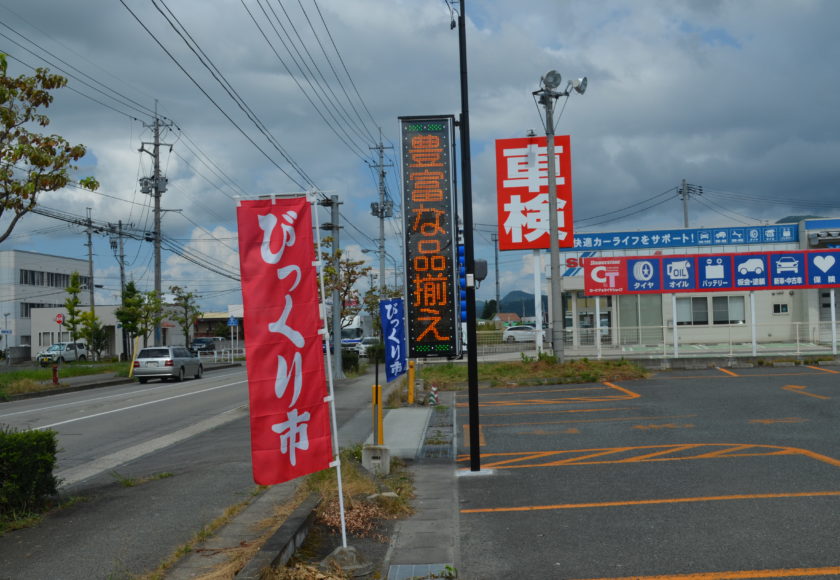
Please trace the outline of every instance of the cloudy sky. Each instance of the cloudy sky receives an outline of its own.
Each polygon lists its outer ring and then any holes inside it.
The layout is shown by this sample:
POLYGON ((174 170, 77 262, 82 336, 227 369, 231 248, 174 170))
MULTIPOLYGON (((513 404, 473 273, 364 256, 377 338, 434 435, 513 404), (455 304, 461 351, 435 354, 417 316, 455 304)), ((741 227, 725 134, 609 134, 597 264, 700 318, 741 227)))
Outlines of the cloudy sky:
MULTIPOLYGON (((10 55, 10 74, 28 74, 42 65, 71 79, 48 110, 52 131, 89 148, 79 176, 94 175, 102 184, 97 194, 71 189, 41 196, 43 207, 84 218, 88 207, 95 222, 121 222, 134 232, 151 231, 151 198, 141 192, 137 179, 151 174, 151 155, 137 151, 150 140, 155 107, 165 122, 161 163, 169 182, 163 200, 165 244, 214 269, 216 274, 170 251, 163 253, 163 285, 181 284, 200 295, 206 311, 241 302, 237 276, 235 198, 316 188, 342 199, 342 244, 353 256, 368 259, 361 249, 375 249, 379 229, 369 205, 378 199, 375 144, 384 144, 388 192, 399 210, 398 116, 459 113, 458 31, 449 28, 453 15, 445 0, 135 0, 114 1, 0 0, 0 51, 10 55)), ((477 294, 481 300, 494 296, 492 231, 496 228, 494 140, 544 132, 543 115, 532 95, 544 73, 555 68, 566 79, 588 76, 588 92, 558 101, 558 133, 571 135, 576 229, 589 232, 682 227, 683 213, 676 189, 683 179, 704 189, 689 205, 691 227, 771 223, 786 215, 840 216, 840 117, 837 113, 840 3, 830 0, 467 0, 467 25, 476 255, 489 259, 492 272, 477 294)), ((24 249, 87 259, 81 227, 30 214, 0 249, 24 249)), ((101 303, 116 302, 120 272, 106 236, 96 236, 95 274, 101 303)), ((500 257, 501 291, 531 290, 530 252, 505 252, 500 257)), ((127 273, 145 290, 153 287, 152 244, 126 240, 127 273)), ((386 226, 388 254, 399 259, 400 212, 386 226)))

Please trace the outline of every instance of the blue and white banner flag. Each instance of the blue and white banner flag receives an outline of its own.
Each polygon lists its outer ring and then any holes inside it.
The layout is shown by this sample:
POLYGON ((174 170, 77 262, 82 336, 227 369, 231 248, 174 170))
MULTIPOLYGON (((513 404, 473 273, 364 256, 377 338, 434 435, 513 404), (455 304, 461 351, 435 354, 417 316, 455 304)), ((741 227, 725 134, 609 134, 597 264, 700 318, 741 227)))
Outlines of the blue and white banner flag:
POLYGON ((407 354, 405 332, 404 302, 401 298, 380 301, 380 313, 382 328, 382 333, 385 350, 386 382, 390 382, 407 371, 407 354))

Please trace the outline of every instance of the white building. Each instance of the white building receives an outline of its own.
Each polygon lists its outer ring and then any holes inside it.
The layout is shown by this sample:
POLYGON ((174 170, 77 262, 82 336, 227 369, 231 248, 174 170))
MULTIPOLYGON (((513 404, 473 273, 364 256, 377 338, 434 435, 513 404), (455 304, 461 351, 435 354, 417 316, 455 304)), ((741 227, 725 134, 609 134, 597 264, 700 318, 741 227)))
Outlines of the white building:
MULTIPOLYGON (((48 307, 62 307, 67 296, 66 291, 71 274, 75 272, 80 273, 82 287, 87 290, 89 281, 88 276, 81 273, 88 271, 88 261, 19 250, 1 250, 0 256, 0 312, 3 316, 3 329, 12 331, 7 337, 9 347, 22 346, 38 347, 37 338, 33 340, 31 318, 33 309, 48 307)), ((82 305, 87 306, 89 303, 87 291, 83 291, 79 296, 82 305)))
POLYGON ((560 259, 565 261, 562 280, 565 329, 568 344, 585 346, 593 344, 597 333, 599 342, 604 345, 661 344, 671 342, 673 329, 678 328, 680 343, 700 345, 751 341, 754 320, 757 342, 830 342, 834 288, 801 288, 747 291, 657 293, 592 296, 586 295, 583 264, 587 259, 638 256, 672 256, 706 254, 784 252, 840 247, 840 218, 807 218, 792 222, 754 227, 729 227, 584 234, 575 234, 575 249, 565 252, 560 259))

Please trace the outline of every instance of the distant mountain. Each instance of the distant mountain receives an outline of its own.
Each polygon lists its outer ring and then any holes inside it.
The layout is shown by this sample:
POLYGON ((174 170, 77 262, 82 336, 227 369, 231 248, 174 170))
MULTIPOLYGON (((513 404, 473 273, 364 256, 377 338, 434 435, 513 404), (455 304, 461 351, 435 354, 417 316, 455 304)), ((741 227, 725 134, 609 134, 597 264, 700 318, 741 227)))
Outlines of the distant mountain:
MULTIPOLYGON (((534 294, 517 290, 508 293, 501 300, 500 312, 507 313, 515 313, 522 317, 533 317, 535 314, 534 294)), ((543 316, 547 312, 548 304, 548 297, 543 294, 542 298, 543 316)))

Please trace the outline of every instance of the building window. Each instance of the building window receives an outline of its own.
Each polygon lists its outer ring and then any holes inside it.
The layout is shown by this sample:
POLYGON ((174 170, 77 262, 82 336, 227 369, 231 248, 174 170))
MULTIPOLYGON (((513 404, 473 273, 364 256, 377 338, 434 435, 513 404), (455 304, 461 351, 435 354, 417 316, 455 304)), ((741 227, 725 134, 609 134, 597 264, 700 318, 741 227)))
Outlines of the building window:
POLYGON ((694 297, 692 298, 677 298, 677 325, 706 325, 709 323, 708 302, 706 297, 694 297))
POLYGON ((789 310, 788 309, 788 304, 773 304, 773 313, 776 314, 788 314, 789 310))
POLYGON ((743 296, 715 296, 713 299, 713 308, 714 324, 745 324, 745 300, 743 296))

